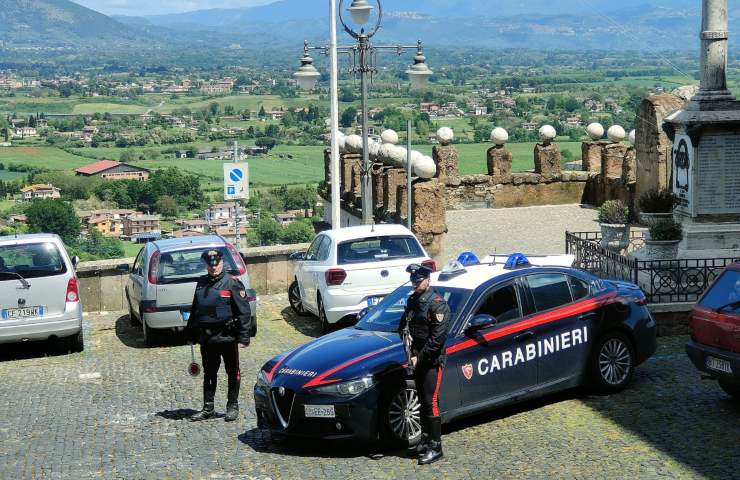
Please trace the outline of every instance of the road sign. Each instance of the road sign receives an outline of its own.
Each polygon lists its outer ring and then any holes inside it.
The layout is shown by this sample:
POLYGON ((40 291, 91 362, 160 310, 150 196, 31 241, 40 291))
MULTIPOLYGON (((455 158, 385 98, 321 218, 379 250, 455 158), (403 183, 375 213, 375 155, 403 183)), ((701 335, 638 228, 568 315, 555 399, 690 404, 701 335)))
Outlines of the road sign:
POLYGON ((243 162, 241 163, 228 163, 224 164, 224 200, 245 199, 249 199, 249 180, 248 163, 243 162))

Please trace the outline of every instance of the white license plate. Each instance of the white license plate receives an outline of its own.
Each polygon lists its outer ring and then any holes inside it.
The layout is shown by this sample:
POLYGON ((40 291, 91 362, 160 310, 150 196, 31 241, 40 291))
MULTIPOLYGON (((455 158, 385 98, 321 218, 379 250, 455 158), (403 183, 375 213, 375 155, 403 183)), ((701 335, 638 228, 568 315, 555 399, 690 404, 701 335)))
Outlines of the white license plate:
POLYGON ((305 413, 305 418, 335 418, 335 410, 333 405, 304 405, 305 413))
POLYGON ((188 321, 190 316, 190 312, 181 312, 183 320, 184 321, 188 321))
POLYGON ((733 374, 730 362, 726 360, 713 357, 710 356, 706 358, 706 364, 707 368, 712 370, 719 371, 724 373, 733 374))
POLYGON ((6 309, 2 311, 2 318, 5 320, 13 320, 32 317, 38 317, 43 316, 45 311, 45 307, 41 306, 35 306, 31 307, 27 307, 12 309, 6 309))
POLYGON ((382 301, 384 297, 369 297, 367 301, 368 307, 372 307, 376 306, 382 301))

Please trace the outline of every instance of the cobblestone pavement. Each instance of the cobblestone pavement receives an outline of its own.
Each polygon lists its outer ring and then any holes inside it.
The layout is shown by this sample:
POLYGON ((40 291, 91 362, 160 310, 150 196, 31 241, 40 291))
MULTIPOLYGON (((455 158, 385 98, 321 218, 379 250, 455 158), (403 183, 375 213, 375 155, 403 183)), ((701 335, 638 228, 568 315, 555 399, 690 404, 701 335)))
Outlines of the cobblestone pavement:
MULTIPOLYGON (((631 388, 619 395, 603 398, 574 391, 478 416, 444 427, 445 460, 423 469, 401 452, 379 452, 380 447, 316 442, 307 445, 291 442, 275 446, 266 432, 257 429, 250 389, 259 367, 267 358, 317 335, 316 319, 296 319, 286 311, 286 296, 264 297, 261 302, 260 334, 251 347, 242 351, 242 414, 239 422, 226 424, 220 418, 194 425, 183 419, 201 405, 200 378, 190 378, 186 372, 191 351, 175 336, 162 348, 144 349, 141 331, 130 326, 124 313, 86 317, 86 352, 79 354, 54 356, 36 345, 3 346, 0 352, 0 405, 0 479, 173 478, 311 479, 318 478, 703 478, 724 479, 740 477, 740 407, 711 382, 702 381, 683 353, 684 336, 662 339, 656 356, 638 369, 631 388)), ((223 413, 225 400, 225 376, 221 370, 216 408, 223 413)))
POLYGON ((471 251, 484 256, 495 252, 502 253, 522 252, 533 254, 559 254, 564 253, 565 231, 599 231, 599 225, 595 222, 597 215, 596 210, 578 205, 558 205, 501 209, 447 211, 448 232, 443 253, 437 258, 446 261, 464 251, 471 251))

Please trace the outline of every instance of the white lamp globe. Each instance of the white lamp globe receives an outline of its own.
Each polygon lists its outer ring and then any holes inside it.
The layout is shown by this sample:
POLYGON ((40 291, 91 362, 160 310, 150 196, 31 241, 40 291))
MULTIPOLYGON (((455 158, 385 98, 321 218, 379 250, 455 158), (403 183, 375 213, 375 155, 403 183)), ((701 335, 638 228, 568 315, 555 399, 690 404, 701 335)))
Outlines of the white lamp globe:
POLYGON ((550 142, 556 138, 557 133, 554 127, 550 125, 543 125, 539 130, 539 137, 542 142, 550 142))
POLYGON ((430 179, 434 177, 436 173, 436 165, 433 159, 427 156, 423 156, 420 160, 413 164, 413 169, 415 174, 419 177, 425 179, 430 179))
POLYGON ((304 49, 304 54, 301 60, 301 67, 292 75, 302 90, 307 91, 312 90, 315 86, 321 75, 314 66, 312 57, 309 55, 308 44, 305 44, 304 49))
POLYGON ((604 127, 599 123, 595 122, 587 125, 586 131, 589 136, 593 141, 597 141, 603 138, 605 132, 604 127))
POLYGON ((622 126, 618 125, 614 125, 607 130, 607 135, 610 141, 614 143, 619 143, 623 141, 626 137, 626 132, 622 126))
POLYGON ((393 130, 389 129, 381 132, 381 139, 384 144, 396 145, 399 141, 398 133, 393 130))
POLYGON ((441 127, 436 134, 437 138, 442 145, 447 145, 451 143, 454 139, 454 132, 451 128, 447 127, 441 127))
POLYGON ((373 7, 369 4, 367 0, 353 0, 352 4, 348 9, 354 22, 359 25, 365 25, 369 20, 370 15, 373 9, 373 7))
POLYGON ((423 53, 421 41, 420 43, 419 41, 417 53, 414 59, 414 64, 406 71, 413 89, 421 89, 425 87, 433 73, 426 63, 426 58, 423 53))
POLYGON ((492 130, 491 135, 491 140, 497 145, 502 146, 508 141, 509 137, 508 131, 501 127, 497 127, 492 130))
POLYGON ((634 129, 630 131, 629 135, 629 139, 630 143, 634 146, 636 143, 636 130, 634 129))

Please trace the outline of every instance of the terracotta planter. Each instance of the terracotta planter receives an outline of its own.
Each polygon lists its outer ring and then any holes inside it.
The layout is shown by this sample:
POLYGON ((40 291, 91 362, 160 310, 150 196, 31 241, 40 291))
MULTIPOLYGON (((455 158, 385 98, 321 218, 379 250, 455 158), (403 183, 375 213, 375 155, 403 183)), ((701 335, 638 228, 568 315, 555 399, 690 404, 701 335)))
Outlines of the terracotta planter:
POLYGON ((606 224, 602 223, 600 224, 602 235, 601 245, 604 248, 615 251, 620 251, 627 248, 630 243, 630 227, 626 224, 606 224))
POLYGON ((645 240, 645 253, 648 260, 673 260, 677 258, 679 245, 682 240, 662 241, 645 240))

